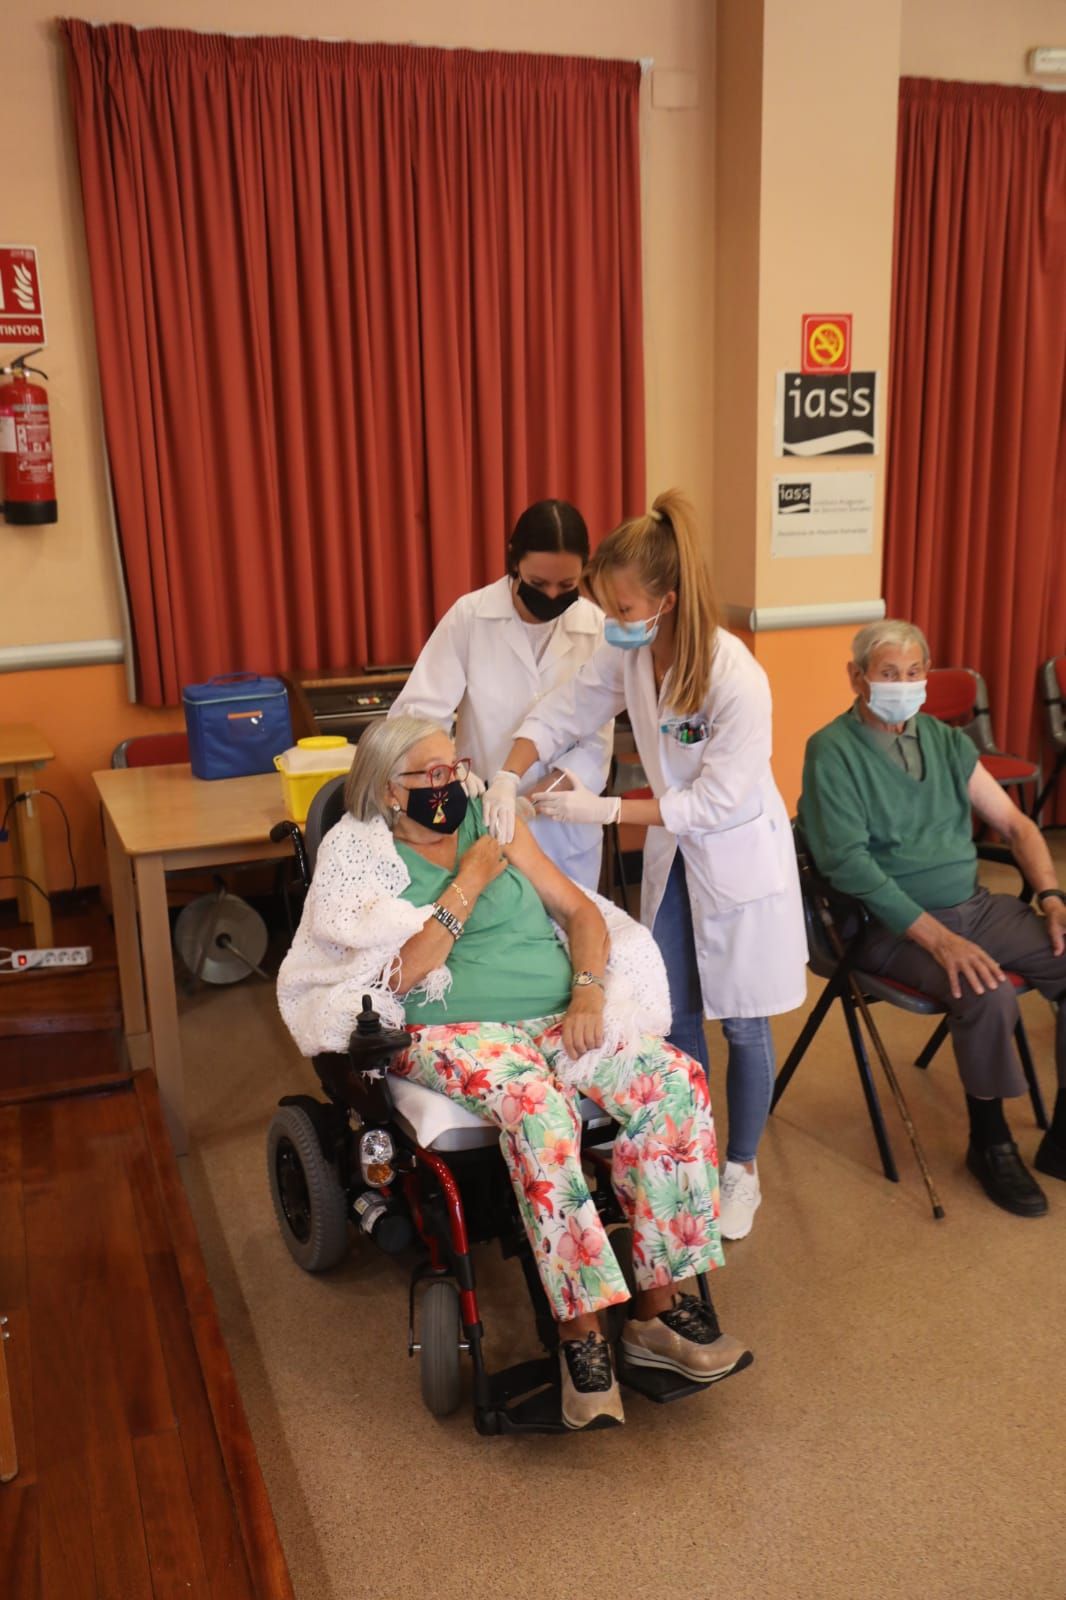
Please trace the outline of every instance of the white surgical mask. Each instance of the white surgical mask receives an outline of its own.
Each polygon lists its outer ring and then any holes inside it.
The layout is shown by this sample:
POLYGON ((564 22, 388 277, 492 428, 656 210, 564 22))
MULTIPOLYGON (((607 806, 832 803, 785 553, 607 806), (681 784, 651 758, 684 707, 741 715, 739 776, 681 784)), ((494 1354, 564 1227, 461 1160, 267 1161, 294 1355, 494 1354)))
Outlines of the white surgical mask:
POLYGON ((925 702, 927 690, 927 680, 890 681, 867 681, 870 689, 869 709, 878 719, 888 724, 903 724, 917 713, 925 702))

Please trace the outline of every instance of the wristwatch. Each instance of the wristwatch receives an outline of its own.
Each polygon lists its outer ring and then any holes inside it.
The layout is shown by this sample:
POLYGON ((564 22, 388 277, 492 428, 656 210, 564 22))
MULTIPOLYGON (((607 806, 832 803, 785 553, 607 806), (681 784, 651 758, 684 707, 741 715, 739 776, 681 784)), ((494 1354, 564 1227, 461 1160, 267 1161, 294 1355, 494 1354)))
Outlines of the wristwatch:
POLYGON ((1056 898, 1066 903, 1066 890, 1057 887, 1047 889, 1037 892, 1035 897, 1038 903, 1042 905, 1045 900, 1052 898, 1056 898))
POLYGON ((576 989, 595 985, 605 989, 605 980, 601 977, 594 975, 591 971, 585 970, 574 974, 572 981, 572 987, 576 989))

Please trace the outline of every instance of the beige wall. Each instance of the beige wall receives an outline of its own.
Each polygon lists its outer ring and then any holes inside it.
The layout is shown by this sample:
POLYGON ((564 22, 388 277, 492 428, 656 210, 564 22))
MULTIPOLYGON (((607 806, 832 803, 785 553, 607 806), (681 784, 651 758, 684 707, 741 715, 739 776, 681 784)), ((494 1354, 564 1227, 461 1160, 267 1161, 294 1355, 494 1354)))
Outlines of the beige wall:
MULTIPOLYGON (((654 60, 658 66, 695 74, 698 105, 678 110, 648 108, 645 130, 648 469, 651 488, 681 482, 703 507, 710 497, 712 231, 714 0, 545 0, 533 7, 508 0, 388 0, 308 0, 296 11, 289 0, 125 0, 118 12, 127 23, 212 30, 312 35, 654 60)), ((60 522, 45 530, 0 529, 5 559, 0 594, 0 646, 118 637, 122 628, 106 502, 89 288, 72 133, 66 102, 64 61, 48 0, 8 0, 3 23, 4 94, 0 99, 0 212, 4 240, 38 245, 49 338, 43 365, 50 378, 60 522)))
POLYGON ((854 315, 853 366, 881 373, 881 437, 888 355, 901 0, 864 0, 861 32, 851 0, 720 0, 717 123, 718 135, 715 476, 716 568, 723 599, 728 606, 760 608, 869 600, 880 597, 884 458, 823 457, 811 464, 818 475, 872 466, 877 486, 875 546, 867 556, 777 559, 771 555, 770 502, 773 474, 804 467, 775 456, 773 440, 776 374, 799 368, 802 313, 848 311, 854 315))
POLYGON ((853 25, 858 12, 852 0, 765 0, 760 263, 757 605, 761 607, 853 601, 880 597, 884 481, 885 387, 887 381, 898 104, 898 74, 901 0, 863 0, 861 31, 853 25), (776 472, 805 471, 805 463, 775 457, 773 431, 777 372, 799 369, 802 314, 848 310, 854 314, 853 366, 880 372, 880 447, 874 458, 823 457, 812 464, 817 473, 874 469, 876 486, 875 541, 869 555, 828 558, 772 557, 770 531, 772 475, 776 472))
POLYGON ((903 75, 1020 85, 1033 83, 1026 73, 1025 58, 1032 48, 1043 45, 1066 47, 1066 0, 904 0, 900 70, 903 75))

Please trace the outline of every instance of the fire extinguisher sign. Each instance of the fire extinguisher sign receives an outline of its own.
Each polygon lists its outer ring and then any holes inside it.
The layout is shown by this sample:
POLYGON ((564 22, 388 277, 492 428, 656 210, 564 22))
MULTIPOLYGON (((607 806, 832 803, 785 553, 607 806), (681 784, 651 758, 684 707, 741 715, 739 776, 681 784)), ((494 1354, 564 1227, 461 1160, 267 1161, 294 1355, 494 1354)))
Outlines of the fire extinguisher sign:
POLYGON ((0 245, 0 344, 44 344, 46 340, 36 247, 21 245, 0 245))

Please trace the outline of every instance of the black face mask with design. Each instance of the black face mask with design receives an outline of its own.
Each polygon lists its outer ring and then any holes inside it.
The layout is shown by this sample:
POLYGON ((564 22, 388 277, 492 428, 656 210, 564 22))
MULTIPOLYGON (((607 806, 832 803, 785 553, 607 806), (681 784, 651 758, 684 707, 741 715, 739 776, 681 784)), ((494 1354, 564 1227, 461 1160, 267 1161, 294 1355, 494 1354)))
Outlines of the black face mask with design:
POLYGON ((578 588, 562 592, 554 597, 550 597, 543 592, 527 584, 519 574, 517 591, 520 599, 534 618, 541 623, 555 620, 580 598, 578 588))
POLYGON ((463 784, 457 780, 439 788, 422 787, 408 789, 406 814, 411 821, 434 831, 444 834, 454 833, 460 826, 465 818, 468 806, 468 797, 463 784))

